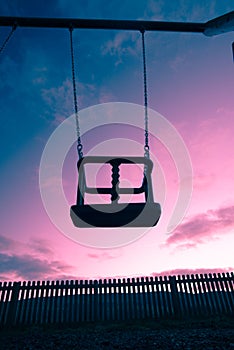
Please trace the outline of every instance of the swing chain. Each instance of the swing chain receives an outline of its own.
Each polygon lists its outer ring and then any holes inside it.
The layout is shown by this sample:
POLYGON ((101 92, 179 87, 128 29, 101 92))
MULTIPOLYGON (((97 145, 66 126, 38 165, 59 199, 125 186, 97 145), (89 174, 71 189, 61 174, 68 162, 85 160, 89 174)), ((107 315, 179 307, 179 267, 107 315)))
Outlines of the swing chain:
POLYGON ((12 27, 11 31, 6 38, 3 43, 1 47, 0 48, 0 54, 2 53, 8 43, 17 27, 17 24, 14 24, 12 27))
POLYGON ((145 30, 143 29, 141 30, 142 38, 142 46, 143 64, 143 69, 144 87, 144 104, 145 122, 145 144, 144 149, 145 153, 144 154, 146 158, 150 158, 149 151, 149 141, 148 122, 148 102, 147 83, 147 79, 146 62, 145 43, 145 36, 144 38, 145 30))
POLYGON ((76 82, 75 73, 75 66, 74 55, 73 38, 72 34, 73 32, 73 28, 71 25, 69 29, 70 33, 70 41, 71 53, 72 73, 73 92, 74 106, 75 116, 76 124, 77 144, 77 148, 79 159, 82 159, 83 157, 83 151, 82 153, 83 146, 81 142, 80 130, 79 115, 78 105, 77 96, 76 82))

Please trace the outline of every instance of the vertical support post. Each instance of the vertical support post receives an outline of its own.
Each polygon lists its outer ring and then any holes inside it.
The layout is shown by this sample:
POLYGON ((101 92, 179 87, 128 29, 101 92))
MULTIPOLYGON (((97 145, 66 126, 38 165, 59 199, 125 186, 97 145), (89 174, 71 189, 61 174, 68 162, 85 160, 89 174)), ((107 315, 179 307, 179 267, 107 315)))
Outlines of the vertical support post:
POLYGON ((107 321, 109 316, 108 303, 108 291, 107 293, 108 284, 107 279, 104 279, 103 284, 103 303, 104 313, 103 320, 106 321, 107 321))
POLYGON ((172 301, 174 310, 174 316, 179 317, 181 316, 180 308, 179 297, 177 286, 176 277, 174 276, 169 276, 169 280, 171 288, 172 297, 172 301))
POLYGON ((99 299, 100 301, 99 296, 100 296, 98 292, 99 292, 99 285, 98 280, 94 280, 93 282, 94 294, 94 302, 93 306, 94 310, 93 315, 93 321, 95 322, 100 321, 99 304, 99 299))
POLYGON ((132 286, 132 290, 133 306, 133 318, 136 320, 138 318, 138 314, 137 307, 138 306, 136 294, 136 283, 135 278, 132 278, 131 281, 132 286))
POLYGON ((118 302, 117 287, 117 283, 116 279, 113 279, 112 283, 113 287, 113 303, 114 313, 114 317, 116 321, 119 321, 119 313, 118 302))
POLYGON ((14 326, 16 317, 17 306, 19 294, 20 287, 21 283, 19 282, 14 282, 13 285, 11 299, 9 305, 9 309, 6 322, 7 326, 14 326))

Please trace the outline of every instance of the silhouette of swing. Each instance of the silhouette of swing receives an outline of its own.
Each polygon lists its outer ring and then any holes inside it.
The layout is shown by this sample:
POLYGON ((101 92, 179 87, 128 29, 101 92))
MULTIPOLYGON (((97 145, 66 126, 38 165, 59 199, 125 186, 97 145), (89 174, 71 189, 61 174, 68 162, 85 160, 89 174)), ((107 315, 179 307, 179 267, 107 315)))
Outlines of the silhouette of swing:
POLYGON ((81 228, 88 227, 151 227, 156 225, 161 215, 161 209, 160 204, 154 202, 151 176, 152 172, 153 164, 149 157, 148 132, 147 97, 146 74, 145 46, 144 41, 144 31, 142 31, 143 62, 144 72, 145 122, 145 157, 119 157, 97 156, 89 156, 83 157, 81 140, 80 135, 76 89, 74 62, 74 57, 72 33, 72 28, 70 28, 70 35, 73 81, 74 103, 76 120, 79 161, 77 165, 79 174, 76 205, 71 206, 70 211, 70 215, 74 225, 81 228), (87 186, 85 167, 87 163, 96 164, 109 164, 112 169, 112 176, 111 187, 91 187, 87 186), (127 164, 130 166, 134 164, 144 164, 144 171, 142 185, 137 188, 123 188, 119 187, 120 168, 121 164, 127 164), (85 193, 92 194, 111 195, 111 203, 107 204, 89 204, 85 203, 85 193), (118 203, 121 194, 140 194, 144 192, 145 201, 137 203, 118 203))
POLYGON ((151 176, 153 164, 151 160, 144 157, 136 157, 120 158, 116 157, 112 158, 104 156, 88 156, 78 160, 78 166, 79 178, 77 194, 77 204, 72 206, 70 212, 72 220, 75 226, 80 227, 88 227, 92 226, 97 227, 119 227, 123 226, 134 227, 148 227, 155 226, 160 218, 161 210, 159 203, 154 203, 153 196, 151 176), (110 164, 112 168, 112 187, 102 188, 88 187, 86 183, 85 166, 88 163, 93 163, 110 164), (119 169, 121 164, 144 164, 146 169, 141 187, 137 188, 119 188, 119 169), (84 204, 85 197, 85 193, 94 194, 107 194, 111 195, 111 204, 91 204, 93 205, 84 204), (140 194, 144 192, 145 198, 145 202, 141 203, 118 203, 121 194, 140 194))

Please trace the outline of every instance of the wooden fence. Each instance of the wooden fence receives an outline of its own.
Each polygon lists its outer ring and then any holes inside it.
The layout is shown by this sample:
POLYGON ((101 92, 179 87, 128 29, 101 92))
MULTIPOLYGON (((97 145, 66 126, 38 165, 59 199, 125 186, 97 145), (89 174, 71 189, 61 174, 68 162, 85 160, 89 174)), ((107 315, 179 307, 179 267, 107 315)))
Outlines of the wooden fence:
POLYGON ((157 319, 173 317, 185 317, 217 315, 234 315, 234 273, 215 274, 149 277, 92 281, 84 280, 58 281, 8 282, 0 283, 0 327, 36 324, 77 323, 92 321, 120 321, 140 319, 157 319))

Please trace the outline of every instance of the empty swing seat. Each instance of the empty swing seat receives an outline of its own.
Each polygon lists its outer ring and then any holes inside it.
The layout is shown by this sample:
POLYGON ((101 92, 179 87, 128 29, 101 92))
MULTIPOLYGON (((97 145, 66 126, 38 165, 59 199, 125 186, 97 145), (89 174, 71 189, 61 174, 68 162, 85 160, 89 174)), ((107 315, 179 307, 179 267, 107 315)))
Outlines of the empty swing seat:
POLYGON ((151 176, 153 164, 150 159, 143 157, 129 157, 125 158, 117 157, 95 156, 88 156, 78 160, 78 167, 79 177, 77 195, 77 204, 72 206, 70 210, 70 215, 74 225, 81 228, 96 227, 151 227, 156 225, 161 215, 161 209, 160 204, 153 201, 153 196, 151 176), (112 167, 112 187, 104 188, 89 187, 86 185, 85 170, 84 168, 86 163, 93 163, 110 164, 112 167), (145 168, 144 178, 141 187, 135 188, 119 188, 119 168, 121 164, 144 164, 145 168), (96 194, 107 194, 111 195, 111 204, 85 204, 84 201, 85 193, 96 194), (139 194, 144 193, 145 197, 145 201, 140 203, 118 203, 118 200, 121 194, 139 194))

